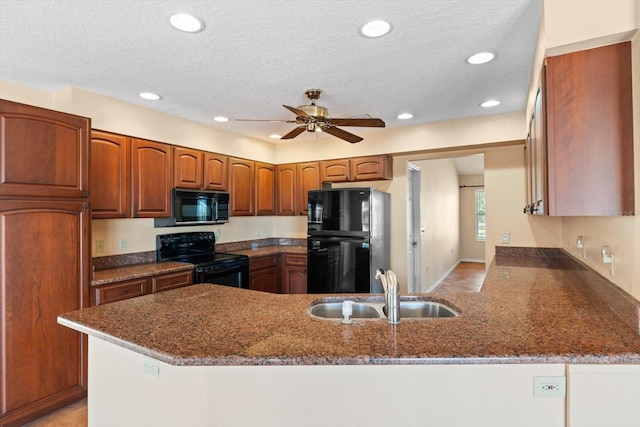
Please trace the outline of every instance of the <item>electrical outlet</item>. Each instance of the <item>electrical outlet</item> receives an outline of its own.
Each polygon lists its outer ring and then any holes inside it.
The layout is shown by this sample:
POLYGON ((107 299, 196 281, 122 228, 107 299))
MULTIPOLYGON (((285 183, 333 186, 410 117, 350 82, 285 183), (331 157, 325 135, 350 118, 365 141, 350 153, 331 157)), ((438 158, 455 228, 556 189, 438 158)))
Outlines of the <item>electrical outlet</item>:
POLYGON ((144 356, 143 355, 142 362, 142 371, 147 374, 157 377, 159 377, 159 364, 157 360, 144 356))
POLYGON ((122 250, 126 250, 127 246, 127 241, 126 239, 123 239, 119 240, 119 249, 122 250))
POLYGON ((509 244, 510 242, 510 233, 508 232, 502 232, 501 235, 501 243, 504 244, 509 244))
POLYGON ((96 253, 104 253, 104 241, 102 240, 96 240, 95 245, 96 245, 95 250, 96 253))
POLYGON ((534 397, 566 397, 566 377, 559 376, 557 377, 533 377, 534 391, 534 397))
POLYGON ((214 232, 214 236, 216 241, 218 241, 220 238, 220 229, 215 229, 214 232))

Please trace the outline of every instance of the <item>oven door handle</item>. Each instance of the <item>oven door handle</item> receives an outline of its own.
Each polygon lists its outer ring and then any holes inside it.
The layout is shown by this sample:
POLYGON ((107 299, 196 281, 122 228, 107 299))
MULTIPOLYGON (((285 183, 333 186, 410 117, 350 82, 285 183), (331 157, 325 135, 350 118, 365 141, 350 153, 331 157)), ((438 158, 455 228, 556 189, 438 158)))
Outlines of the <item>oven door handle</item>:
POLYGON ((196 272, 199 273, 209 274, 207 273, 215 274, 222 274, 235 271, 239 271, 246 266, 243 264, 237 264, 232 266, 217 269, 213 269, 206 267, 200 267, 196 268, 196 272))

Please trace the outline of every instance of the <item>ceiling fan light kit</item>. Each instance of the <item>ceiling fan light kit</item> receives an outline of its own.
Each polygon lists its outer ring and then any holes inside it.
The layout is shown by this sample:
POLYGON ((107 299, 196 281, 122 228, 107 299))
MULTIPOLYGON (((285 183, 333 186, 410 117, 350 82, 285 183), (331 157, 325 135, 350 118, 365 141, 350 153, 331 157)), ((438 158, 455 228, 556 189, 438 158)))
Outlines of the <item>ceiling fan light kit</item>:
POLYGON ((385 127, 385 122, 378 118, 330 118, 328 109, 315 104, 322 94, 322 90, 318 89, 307 89, 305 94, 311 102, 307 105, 303 105, 296 107, 282 105, 287 109, 296 115, 295 120, 265 120, 235 119, 242 121, 263 121, 293 123, 300 125, 281 137, 280 139, 293 139, 305 131, 312 132, 324 132, 352 143, 361 142, 363 138, 339 128, 336 126, 373 127, 385 127))

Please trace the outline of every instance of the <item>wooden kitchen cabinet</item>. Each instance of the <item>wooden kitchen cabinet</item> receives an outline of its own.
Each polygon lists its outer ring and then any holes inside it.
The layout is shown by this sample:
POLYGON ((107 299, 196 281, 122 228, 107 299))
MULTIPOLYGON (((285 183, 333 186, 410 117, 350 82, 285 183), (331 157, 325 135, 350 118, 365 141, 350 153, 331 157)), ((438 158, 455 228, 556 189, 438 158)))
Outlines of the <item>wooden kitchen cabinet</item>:
POLYGON ((150 277, 151 285, 150 292, 154 293, 187 286, 193 284, 193 270, 170 273, 150 277))
POLYGON ((273 254, 250 258, 249 271, 249 289, 253 290, 276 293, 281 293, 280 284, 278 258, 278 254, 273 254))
POLYGON ((91 305, 95 306, 141 296, 148 294, 179 288, 193 284, 193 270, 186 270, 186 271, 167 273, 116 282, 98 286, 91 287, 91 305))
POLYGON ((149 292, 149 282, 148 278, 144 277, 142 278, 132 279, 105 285, 92 287, 91 292, 91 306, 95 306, 99 305, 123 300, 140 296, 145 295, 149 292))
POLYGON ((548 193, 548 200, 542 199, 542 213, 555 216, 610 216, 634 214, 634 193, 631 72, 631 42, 616 44, 547 58, 540 101, 535 107, 532 142, 534 197, 536 192, 548 193))
POLYGON ((236 158, 229 158, 229 182, 230 204, 230 216, 250 216, 255 215, 255 177, 254 162, 248 160, 236 158))
POLYGON ((362 181, 375 180, 392 179, 392 161, 390 156, 384 155, 380 155, 378 156, 373 156, 353 158, 350 159, 351 174, 351 179, 354 181, 362 181))
POLYGON ((255 177, 256 199, 256 215, 275 215, 276 211, 275 201, 276 199, 275 188, 276 174, 274 165, 260 162, 255 162, 255 177))
POLYGON ((307 256, 303 254, 294 254, 282 253, 280 262, 281 266, 282 290, 283 293, 292 294, 307 294, 307 256))
POLYGON ((64 198, 88 198, 89 184, 89 138, 90 120, 86 118, 67 114, 51 110, 34 107, 0 99, 0 195, 64 198))
POLYGON ((2 332, 0 336, 0 425, 19 425, 87 396, 87 343, 86 336, 57 324, 57 315, 89 306, 90 257, 90 219, 88 192, 88 179, 90 123, 88 119, 2 100, 0 104, 0 132, 2 179, 0 186, 0 277, 2 293, 0 304, 2 332))
POLYGON ((322 188, 321 187, 320 174, 320 163, 318 162, 297 163, 297 200, 298 214, 306 216, 308 211, 308 191, 322 188))
POLYGON ((131 160, 131 166, 133 209, 133 216, 144 218, 171 217, 171 196, 173 164, 172 157, 172 147, 167 144, 139 139, 132 139, 131 160))
POLYGON ((223 191, 228 191, 228 157, 220 154, 208 152, 204 152, 204 175, 203 190, 223 191))
POLYGON ((174 172, 173 173, 174 178, 173 183, 175 188, 194 189, 198 190, 203 188, 203 161, 204 153, 198 150, 174 146, 173 151, 174 172))
POLYGON ((335 160, 329 160, 320 162, 321 168, 321 182, 346 182, 351 180, 351 167, 349 159, 339 159, 335 160))
POLYGON ((338 182, 361 181, 383 180, 392 178, 392 161, 389 155, 378 155, 376 156, 371 156, 343 159, 329 160, 321 162, 321 178, 322 182, 338 182))
POLYGON ((130 181, 130 138, 125 136, 96 130, 91 131, 91 151, 90 172, 91 192, 90 190, 91 215, 93 219, 118 218, 131 217, 130 181))
POLYGON ((297 215, 297 170, 296 164, 283 164, 276 166, 276 214, 285 216, 288 215, 297 215))

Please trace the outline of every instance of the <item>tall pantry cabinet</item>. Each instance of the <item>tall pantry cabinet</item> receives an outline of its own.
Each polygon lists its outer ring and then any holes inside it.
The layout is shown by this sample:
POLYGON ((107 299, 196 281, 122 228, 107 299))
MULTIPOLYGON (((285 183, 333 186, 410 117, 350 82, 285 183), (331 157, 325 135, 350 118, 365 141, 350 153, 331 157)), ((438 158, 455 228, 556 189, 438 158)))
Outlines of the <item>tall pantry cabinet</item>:
POLYGON ((58 314, 89 306, 90 258, 90 219, 88 193, 88 179, 90 128, 90 119, 7 101, 0 100, 0 355, 0 426, 19 425, 86 395, 86 336, 57 324, 58 314))

